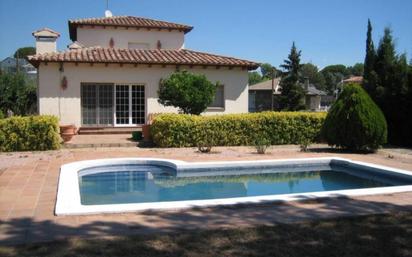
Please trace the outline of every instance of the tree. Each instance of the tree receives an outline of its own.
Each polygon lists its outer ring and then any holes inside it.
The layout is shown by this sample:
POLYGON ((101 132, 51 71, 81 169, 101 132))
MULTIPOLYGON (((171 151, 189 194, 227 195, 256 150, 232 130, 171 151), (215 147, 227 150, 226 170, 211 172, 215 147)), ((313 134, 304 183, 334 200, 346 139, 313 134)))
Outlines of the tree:
POLYGON ((290 53, 287 58, 281 66, 284 70, 283 75, 280 86, 281 86, 281 95, 279 99, 279 105, 281 110, 295 111, 305 109, 304 98, 304 91, 303 87, 299 84, 300 74, 302 66, 300 62, 301 51, 298 51, 293 41, 292 47, 290 53))
POLYGON ((322 75, 324 76, 325 82, 325 88, 328 92, 329 94, 333 94, 337 88, 338 84, 345 78, 350 74, 348 70, 345 65, 339 64, 335 65, 331 65, 324 67, 321 71, 322 75))
POLYGON ((263 81, 266 80, 266 79, 262 77, 260 73, 256 71, 252 71, 254 72, 249 72, 248 75, 248 79, 249 85, 253 85, 263 81))
POLYGON ((0 110, 4 115, 9 110, 18 115, 26 115, 35 113, 36 109, 37 97, 36 95, 37 91, 36 86, 33 81, 27 78, 25 74, 19 73, 5 73, 0 76, 0 110))
POLYGON ((354 64, 354 65, 347 68, 348 72, 351 76, 363 76, 364 70, 364 64, 362 63, 358 63, 354 64))
POLYGON ((274 72, 274 76, 276 76, 278 72, 277 69, 270 64, 268 63, 265 63, 261 64, 260 68, 263 80, 264 80, 272 79, 272 75, 274 72))
POLYGON ((305 63, 307 64, 303 64, 301 70, 301 82, 305 82, 303 80, 306 78, 308 78, 310 82, 314 84, 316 88, 320 89, 321 90, 325 90, 325 79, 322 73, 320 73, 317 66, 311 63, 305 63))
POLYGON ((387 141, 387 126, 385 118, 382 112, 360 85, 354 84, 349 84, 344 87, 342 92, 337 100, 330 109, 323 125, 321 134, 328 144, 334 146, 356 151, 373 151, 377 149, 387 141))
POLYGON ((372 37, 372 26, 370 20, 368 18, 367 32, 366 47, 366 51, 364 63, 364 69, 363 86, 368 93, 372 98, 375 102, 377 100, 376 97, 376 91, 377 75, 375 69, 375 64, 377 56, 372 37))
POLYGON ((198 115, 204 111, 213 101, 217 85, 212 84, 211 82, 207 80, 206 76, 194 74, 186 71, 181 71, 173 73, 169 78, 161 81, 158 93, 159 97, 158 102, 166 106, 173 106, 179 108, 184 114, 193 114, 198 115))
POLYGON ((408 65, 406 55, 402 54, 398 55, 396 52, 395 45, 393 41, 392 32, 389 28, 385 28, 384 34, 379 43, 377 50, 375 52, 372 37, 372 28, 369 20, 368 22, 367 43, 364 66, 365 70, 363 86, 372 98, 382 110, 386 118, 388 126, 388 139, 391 144, 410 146, 412 145, 412 137, 409 135, 412 130, 412 122, 410 118, 412 114, 411 94, 412 88, 411 82, 412 78, 410 74, 410 66, 408 65))
POLYGON ((36 53, 36 49, 33 47, 21 47, 16 50, 13 56, 15 57, 13 58, 25 58, 29 55, 34 55, 36 53))

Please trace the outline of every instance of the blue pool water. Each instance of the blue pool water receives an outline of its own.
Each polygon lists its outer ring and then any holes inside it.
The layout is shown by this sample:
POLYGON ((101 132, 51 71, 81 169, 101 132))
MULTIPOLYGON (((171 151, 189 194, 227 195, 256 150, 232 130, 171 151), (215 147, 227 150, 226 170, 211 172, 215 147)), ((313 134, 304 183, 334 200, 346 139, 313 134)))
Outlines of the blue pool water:
MULTIPOLYGON (((398 185, 402 183, 392 180, 363 178, 343 172, 330 170, 295 172, 272 172, 267 169, 262 173, 234 175, 208 175, 203 172, 178 173, 170 168, 160 166, 128 165, 94 168, 89 171, 86 170, 85 175, 79 177, 81 201, 82 205, 111 204, 154 202, 212 199, 268 195, 298 193, 378 187, 398 185)), ((225 174, 224 170, 218 174, 225 174)))

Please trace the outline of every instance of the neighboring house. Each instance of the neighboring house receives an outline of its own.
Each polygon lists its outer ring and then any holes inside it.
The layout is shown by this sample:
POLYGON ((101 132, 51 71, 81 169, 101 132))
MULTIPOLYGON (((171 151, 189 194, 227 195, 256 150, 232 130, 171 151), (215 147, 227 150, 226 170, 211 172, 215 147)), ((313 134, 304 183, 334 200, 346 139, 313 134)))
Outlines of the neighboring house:
MULTIPOLYGON (((249 86, 249 112, 257 112, 271 110, 272 96, 272 80, 268 80, 249 86)), ((314 85, 309 83, 309 81, 307 81, 301 85, 305 90, 305 103, 308 110, 314 111, 318 111, 323 110, 328 108, 321 105, 321 98, 327 95, 322 91, 317 89, 314 85)), ((273 93, 274 97, 274 108, 275 110, 279 108, 278 98, 281 93, 280 78, 276 78, 274 81, 274 89, 273 93)))
POLYGON ((59 116, 61 124, 73 124, 79 127, 135 127, 146 123, 149 113, 177 112, 177 108, 165 107, 158 103, 159 82, 178 70, 187 70, 194 73, 203 74, 212 82, 218 82, 221 86, 217 89, 215 100, 204 114, 235 113, 248 113, 248 70, 254 70, 260 65, 255 62, 185 49, 184 44, 185 35, 192 30, 191 26, 131 16, 112 16, 108 17, 69 20, 69 34, 73 43, 69 45, 69 49, 62 52, 56 52, 56 41, 60 34, 47 28, 33 32, 36 42, 36 55, 28 57, 29 62, 38 68, 38 77, 39 113, 59 116))
POLYGON ((14 73, 17 72, 18 67, 19 71, 23 72, 31 78, 36 78, 37 72, 36 68, 32 65, 25 59, 20 58, 18 59, 12 57, 8 57, 6 58, 0 62, 0 68, 2 72, 14 73))

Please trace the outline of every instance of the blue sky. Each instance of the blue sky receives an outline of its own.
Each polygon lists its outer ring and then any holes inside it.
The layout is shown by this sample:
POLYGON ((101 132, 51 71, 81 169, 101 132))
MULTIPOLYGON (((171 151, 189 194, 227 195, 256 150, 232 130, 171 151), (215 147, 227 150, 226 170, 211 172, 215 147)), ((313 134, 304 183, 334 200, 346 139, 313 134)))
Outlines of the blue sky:
MULTIPOLYGON (((116 15, 127 15, 147 17, 193 25, 195 29, 186 35, 186 48, 271 63, 276 66, 280 65, 287 56, 293 40, 302 52, 302 62, 311 62, 321 67, 331 64, 351 65, 357 62, 363 62, 367 19, 370 18, 373 24, 375 44, 383 33, 384 27, 388 26, 392 28, 398 52, 407 52, 408 58, 412 58, 412 1, 408 0, 305 0, 286 1, 264 0, 137 0, 109 0, 109 8, 116 15)), ((17 47, 35 45, 31 32, 42 27, 49 27, 63 34, 58 41, 58 48, 63 51, 69 42, 67 19, 103 16, 107 0, 0 0, 0 23, 3 27, 0 31, 0 58, 2 59, 12 54, 17 47)))

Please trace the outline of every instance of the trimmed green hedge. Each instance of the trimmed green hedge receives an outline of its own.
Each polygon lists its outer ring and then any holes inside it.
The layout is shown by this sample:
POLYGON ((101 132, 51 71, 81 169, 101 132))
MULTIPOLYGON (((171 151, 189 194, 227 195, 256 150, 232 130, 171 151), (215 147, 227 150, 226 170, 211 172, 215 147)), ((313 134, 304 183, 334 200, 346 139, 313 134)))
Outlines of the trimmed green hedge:
POLYGON ((60 148, 60 138, 59 133, 58 118, 53 116, 28 116, 26 117, 17 116, 0 120, 0 151, 4 152, 17 151, 53 150, 60 148))
POLYGON ((199 116, 179 114, 162 114, 155 117, 151 127, 151 132, 154 143, 158 146, 163 147, 186 147, 199 146, 199 141, 203 146, 207 140, 212 146, 230 146, 253 145, 256 140, 264 135, 270 141, 272 145, 287 144, 299 144, 305 141, 316 142, 319 138, 320 131, 326 115, 325 113, 295 112, 264 112, 262 113, 235 114, 208 116, 199 116))

